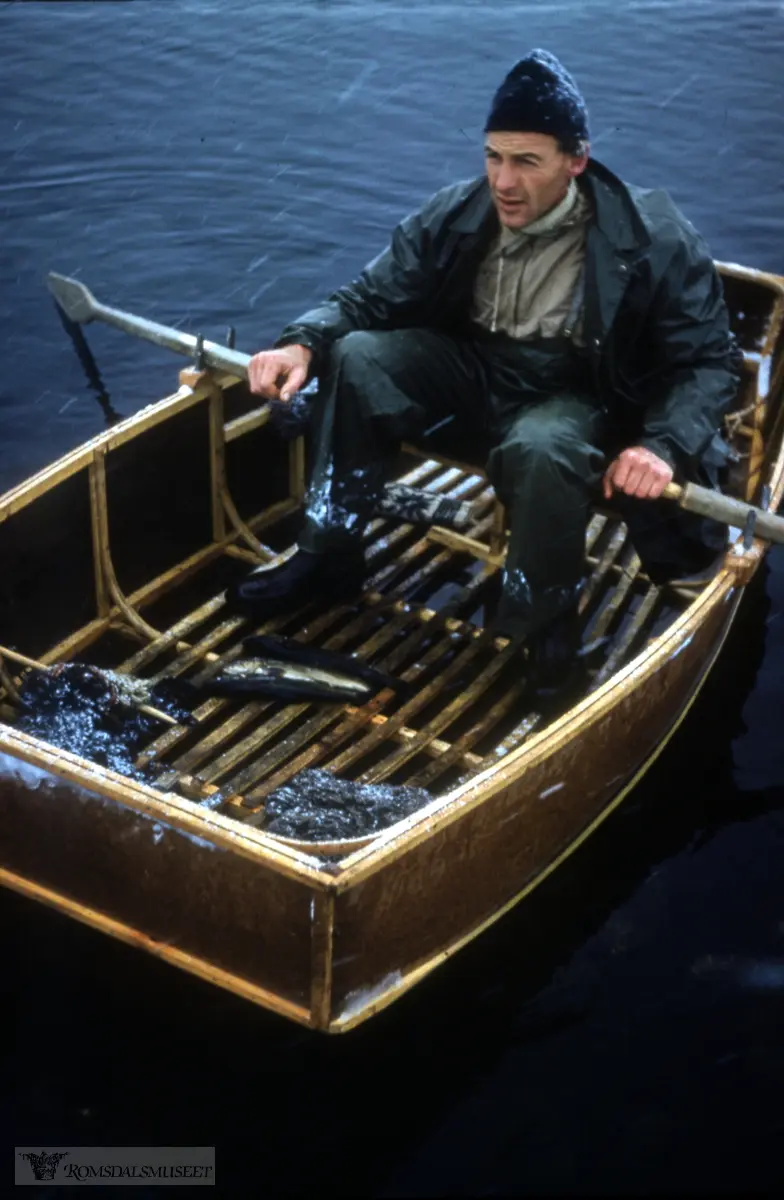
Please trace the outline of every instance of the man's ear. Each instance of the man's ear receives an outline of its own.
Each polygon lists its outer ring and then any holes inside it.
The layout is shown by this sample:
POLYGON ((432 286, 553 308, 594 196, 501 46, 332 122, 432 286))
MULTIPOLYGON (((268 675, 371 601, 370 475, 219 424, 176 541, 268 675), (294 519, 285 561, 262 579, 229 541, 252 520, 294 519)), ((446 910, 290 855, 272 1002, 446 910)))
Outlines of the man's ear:
POLYGON ((572 156, 568 170, 571 177, 575 177, 584 172, 588 164, 590 153, 590 149, 588 146, 582 156, 572 156))

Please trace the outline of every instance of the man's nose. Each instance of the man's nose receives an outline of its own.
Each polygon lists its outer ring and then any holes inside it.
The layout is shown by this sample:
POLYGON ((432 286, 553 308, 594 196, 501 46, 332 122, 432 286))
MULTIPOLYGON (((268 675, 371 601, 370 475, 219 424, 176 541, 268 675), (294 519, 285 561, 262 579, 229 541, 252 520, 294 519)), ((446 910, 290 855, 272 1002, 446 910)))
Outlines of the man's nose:
POLYGON ((501 164, 497 178, 496 186, 498 191, 503 193, 512 192, 516 189, 516 178, 512 167, 506 164, 501 164))

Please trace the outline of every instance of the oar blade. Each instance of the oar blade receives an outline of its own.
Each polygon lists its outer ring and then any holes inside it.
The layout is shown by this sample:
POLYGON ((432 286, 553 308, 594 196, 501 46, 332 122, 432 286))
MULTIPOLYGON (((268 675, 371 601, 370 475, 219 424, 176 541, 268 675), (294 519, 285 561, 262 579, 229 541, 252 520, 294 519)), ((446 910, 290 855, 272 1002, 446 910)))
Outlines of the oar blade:
POLYGON ((86 286, 77 280, 54 273, 49 273, 47 277, 47 286, 59 306, 70 320, 81 324, 89 322, 94 317, 98 304, 94 296, 86 286))

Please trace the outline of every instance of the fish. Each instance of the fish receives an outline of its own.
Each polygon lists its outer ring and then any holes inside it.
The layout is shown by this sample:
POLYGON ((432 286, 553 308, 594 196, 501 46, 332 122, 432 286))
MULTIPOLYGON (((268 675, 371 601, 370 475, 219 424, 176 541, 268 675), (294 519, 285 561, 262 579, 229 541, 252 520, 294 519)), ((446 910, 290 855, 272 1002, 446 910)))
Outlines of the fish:
POLYGON ((399 690, 405 686, 402 682, 352 656, 312 647, 287 639, 257 635, 244 639, 243 646, 246 656, 222 667, 218 675, 201 683, 199 687, 213 695, 260 695, 293 702, 307 700, 364 703, 384 687, 399 690))
POLYGON ((310 699, 320 699, 330 701, 364 701, 370 697, 371 689, 366 683, 331 672, 283 663, 275 663, 258 657, 239 660, 226 666, 219 675, 203 686, 213 694, 233 694, 264 695, 291 701, 310 699))

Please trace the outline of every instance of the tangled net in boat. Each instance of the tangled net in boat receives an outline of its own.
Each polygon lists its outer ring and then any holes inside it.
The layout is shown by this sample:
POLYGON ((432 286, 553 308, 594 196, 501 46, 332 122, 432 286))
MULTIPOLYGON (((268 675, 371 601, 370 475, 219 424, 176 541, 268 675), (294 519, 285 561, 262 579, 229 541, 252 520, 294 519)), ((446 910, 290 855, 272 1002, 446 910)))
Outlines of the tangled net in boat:
POLYGON ((302 771, 268 797, 265 804, 265 832, 304 841, 323 842, 365 836, 379 831, 401 820, 430 802, 433 797, 423 788, 382 784, 363 784, 344 780, 320 768, 302 771))
POLYGON ((46 671, 30 670, 18 692, 23 710, 16 727, 22 731, 137 781, 154 784, 154 770, 135 767, 134 761, 151 732, 161 728, 157 719, 139 711, 138 704, 150 704, 179 720, 190 721, 190 715, 168 680, 161 680, 153 685, 85 664, 67 663, 46 671))

